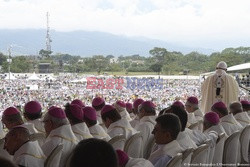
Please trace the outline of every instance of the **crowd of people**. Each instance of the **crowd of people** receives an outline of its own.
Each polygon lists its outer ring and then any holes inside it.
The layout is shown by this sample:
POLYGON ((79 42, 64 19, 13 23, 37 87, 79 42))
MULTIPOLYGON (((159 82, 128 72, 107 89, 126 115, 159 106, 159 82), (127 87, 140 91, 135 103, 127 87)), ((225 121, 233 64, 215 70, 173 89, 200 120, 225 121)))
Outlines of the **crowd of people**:
MULTIPOLYGON (((227 95, 222 94, 226 89, 218 83, 225 79, 221 70, 226 71, 225 63, 217 64, 220 81, 216 80, 217 84, 215 88, 216 96, 211 97, 217 99, 209 105, 206 110, 201 110, 200 105, 201 93, 207 90, 200 90, 199 80, 164 80, 163 89, 141 90, 119 89, 121 90, 86 89, 86 83, 71 83, 75 76, 59 76, 55 81, 28 81, 24 79, 18 80, 1 82, 0 109, 1 113, 0 132, 1 143, 0 148, 0 164, 6 164, 14 166, 39 167, 48 165, 48 159, 57 147, 61 147, 61 151, 57 153, 49 163, 54 167, 61 167, 68 166, 75 167, 82 166, 95 167, 99 166, 106 167, 165 167, 172 158, 190 148, 196 149, 207 141, 211 141, 209 147, 215 147, 217 139, 221 133, 228 137, 250 125, 250 101, 243 99, 248 95, 238 93, 242 100, 226 101, 227 95), (117 136, 122 134, 126 141, 138 133, 143 137, 130 152, 124 149, 124 145, 113 145, 108 142, 117 136), (38 90, 27 90, 27 85, 38 84, 38 90), (43 134, 44 138, 34 138, 35 134, 43 134), (149 146, 153 141, 154 145, 148 150, 149 146), (196 124, 196 128, 189 128, 196 124), (139 151, 138 156, 133 155, 139 151), (11 90, 5 90, 7 86, 11 90)), ((208 162, 212 163, 216 149, 212 155, 208 162)))

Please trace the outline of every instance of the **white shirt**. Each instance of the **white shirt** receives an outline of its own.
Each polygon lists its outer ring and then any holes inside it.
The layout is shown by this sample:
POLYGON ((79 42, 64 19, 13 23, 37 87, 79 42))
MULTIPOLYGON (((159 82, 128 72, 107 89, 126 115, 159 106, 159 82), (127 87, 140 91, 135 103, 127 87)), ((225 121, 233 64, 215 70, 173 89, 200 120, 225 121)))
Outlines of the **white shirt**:
POLYGON ((112 123, 112 124, 108 127, 107 132, 111 138, 112 138, 120 134, 124 135, 127 140, 130 136, 131 136, 137 132, 130 124, 127 119, 121 119, 117 121, 112 123))
POLYGON ((197 146, 194 141, 190 138, 190 134, 187 130, 186 128, 185 130, 179 133, 176 140, 177 140, 181 147, 185 149, 192 148, 196 149, 197 147, 197 146))
POLYGON ((170 142, 170 143, 162 145, 155 145, 150 156, 148 160, 156 167, 165 167, 168 162, 171 158, 175 156, 179 153, 184 151, 184 150, 176 140, 174 140, 170 142))
POLYGON ((37 119, 28 121, 29 123, 33 123, 36 130, 41 133, 45 133, 44 124, 41 119, 37 119))
MULTIPOLYGON (((53 149, 60 144, 63 144, 63 150, 61 154, 61 157, 59 162, 53 162, 53 166, 57 167, 62 167, 64 166, 69 155, 72 151, 78 142, 78 141, 72 130, 70 125, 63 125, 51 131, 49 135, 46 139, 45 143, 43 144, 42 149, 45 155, 48 156, 49 156, 53 149)), ((58 160, 57 158, 56 160, 58 160)))
POLYGON ((110 137, 100 125, 96 124, 90 127, 89 128, 90 134, 95 138, 100 139, 104 139, 105 141, 109 141, 111 138, 110 137))
POLYGON ((27 167, 44 167, 44 162, 46 158, 42 150, 38 144, 38 142, 35 142, 29 141, 24 144, 14 153, 13 160, 17 165, 21 165, 27 167))
POLYGON ((84 139, 92 138, 93 136, 91 135, 87 126, 84 122, 80 123, 79 123, 71 126, 73 132, 79 141, 83 140, 84 139))
POLYGON ((147 148, 145 146, 147 145, 150 135, 152 132, 156 123, 155 118, 156 120, 156 116, 145 116, 140 119, 140 123, 135 127, 136 130, 141 132, 143 139, 143 148, 147 148))
POLYGON ((241 112, 235 115, 234 114, 234 118, 243 126, 241 127, 245 127, 250 124, 250 118, 247 113, 248 112, 241 112))
POLYGON ((221 118, 220 117, 221 124, 228 136, 229 136, 235 132, 242 129, 243 127, 237 122, 232 114, 229 114, 225 116, 221 118))
POLYGON ((124 166, 127 167, 154 167, 152 163, 149 161, 143 158, 129 158, 129 159, 126 165, 124 166))

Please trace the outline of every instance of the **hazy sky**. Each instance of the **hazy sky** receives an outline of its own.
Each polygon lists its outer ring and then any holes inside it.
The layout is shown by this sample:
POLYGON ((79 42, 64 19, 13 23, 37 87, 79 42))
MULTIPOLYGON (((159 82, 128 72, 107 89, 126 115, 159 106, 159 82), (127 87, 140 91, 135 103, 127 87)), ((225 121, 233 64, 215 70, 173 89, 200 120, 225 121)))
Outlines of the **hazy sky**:
POLYGON ((50 13, 50 27, 58 31, 66 31, 81 30, 106 32, 114 34, 129 36, 140 36, 163 40, 169 42, 195 47, 211 48, 216 50, 220 50, 227 47, 250 46, 250 0, 0 0, 0 29, 33 28, 46 28, 46 11, 50 13))

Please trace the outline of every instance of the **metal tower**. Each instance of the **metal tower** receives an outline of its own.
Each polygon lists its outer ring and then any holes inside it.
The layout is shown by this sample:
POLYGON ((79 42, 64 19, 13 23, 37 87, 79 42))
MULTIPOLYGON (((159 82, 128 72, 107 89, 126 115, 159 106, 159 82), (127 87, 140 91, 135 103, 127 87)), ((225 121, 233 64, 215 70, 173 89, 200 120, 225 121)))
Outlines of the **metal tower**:
POLYGON ((50 35, 49 19, 49 14, 48 11, 46 17, 47 15, 47 26, 46 41, 46 51, 49 51, 50 53, 51 49, 51 43, 52 41, 50 35))

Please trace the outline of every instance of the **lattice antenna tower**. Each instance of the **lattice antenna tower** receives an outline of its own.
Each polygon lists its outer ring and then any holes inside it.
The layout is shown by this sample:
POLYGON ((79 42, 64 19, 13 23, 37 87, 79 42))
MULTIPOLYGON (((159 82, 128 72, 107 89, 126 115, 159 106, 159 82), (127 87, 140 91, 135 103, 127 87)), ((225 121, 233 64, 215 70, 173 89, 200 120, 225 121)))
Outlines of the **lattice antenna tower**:
POLYGON ((49 19, 49 13, 48 11, 46 15, 47 19, 47 26, 46 41, 46 49, 47 51, 51 51, 51 43, 52 41, 50 35, 49 19))

